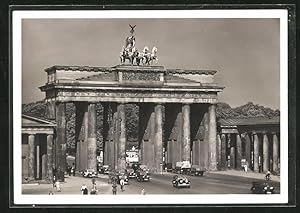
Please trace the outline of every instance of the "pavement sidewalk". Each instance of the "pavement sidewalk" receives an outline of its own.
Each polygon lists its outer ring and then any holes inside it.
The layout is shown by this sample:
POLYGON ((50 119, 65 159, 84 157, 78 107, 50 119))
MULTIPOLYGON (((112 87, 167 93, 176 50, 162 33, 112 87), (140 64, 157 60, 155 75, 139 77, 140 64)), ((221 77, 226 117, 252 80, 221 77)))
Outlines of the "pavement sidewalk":
MULTIPOLYGON (((241 177, 252 178, 256 179, 263 180, 265 179, 265 175, 264 173, 260 173, 249 171, 248 172, 235 170, 224 170, 226 171, 221 171, 207 172, 213 174, 218 174, 232 176, 237 176, 241 177)), ((280 176, 271 175, 271 180, 276 182, 280 182, 280 176)))

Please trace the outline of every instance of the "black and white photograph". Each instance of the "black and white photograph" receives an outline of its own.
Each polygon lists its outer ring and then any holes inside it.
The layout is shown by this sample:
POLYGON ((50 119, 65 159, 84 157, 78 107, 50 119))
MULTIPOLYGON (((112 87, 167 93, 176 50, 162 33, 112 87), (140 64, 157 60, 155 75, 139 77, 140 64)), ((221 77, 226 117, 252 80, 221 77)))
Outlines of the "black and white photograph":
POLYGON ((71 205, 90 204, 95 205, 154 204, 283 204, 288 202, 288 25, 288 13, 287 9, 223 10, 16 10, 12 12, 13 104, 13 188, 15 205, 71 205))

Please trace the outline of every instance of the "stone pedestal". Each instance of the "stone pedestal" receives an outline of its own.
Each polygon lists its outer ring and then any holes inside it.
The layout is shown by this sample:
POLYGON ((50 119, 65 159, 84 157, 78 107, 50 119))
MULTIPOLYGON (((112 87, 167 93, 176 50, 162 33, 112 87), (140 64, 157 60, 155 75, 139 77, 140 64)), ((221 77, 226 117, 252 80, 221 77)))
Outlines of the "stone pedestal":
POLYGON ((268 137, 264 132, 263 137, 263 172, 265 172, 269 171, 269 165, 270 163, 269 160, 270 162, 269 157, 269 144, 268 137))
POLYGON ((259 172, 259 142, 258 135, 255 133, 253 133, 254 141, 254 170, 255 172, 259 172))
POLYGON ((35 135, 32 134, 28 136, 29 153, 28 164, 29 171, 28 174, 30 180, 34 180, 35 178, 35 135))

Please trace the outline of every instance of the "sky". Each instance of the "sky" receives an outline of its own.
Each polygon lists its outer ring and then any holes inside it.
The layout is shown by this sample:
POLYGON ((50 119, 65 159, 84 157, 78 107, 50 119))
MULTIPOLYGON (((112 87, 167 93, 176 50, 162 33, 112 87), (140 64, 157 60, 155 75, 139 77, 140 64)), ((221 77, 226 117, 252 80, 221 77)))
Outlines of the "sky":
POLYGON ((129 24, 136 25, 135 32, 136 46, 140 51, 147 45, 151 50, 154 45, 158 50, 158 64, 167 68, 198 69, 209 69, 218 71, 215 77, 215 82, 226 88, 219 95, 219 101, 228 103, 232 108, 251 102, 278 110, 280 106, 280 26, 279 19, 207 19, 199 18, 197 19, 23 19, 22 24, 22 103, 28 103, 42 100, 46 95, 37 88, 46 83, 47 76, 43 69, 56 65, 75 65, 109 67, 119 64, 119 54, 127 36, 131 35, 129 24))

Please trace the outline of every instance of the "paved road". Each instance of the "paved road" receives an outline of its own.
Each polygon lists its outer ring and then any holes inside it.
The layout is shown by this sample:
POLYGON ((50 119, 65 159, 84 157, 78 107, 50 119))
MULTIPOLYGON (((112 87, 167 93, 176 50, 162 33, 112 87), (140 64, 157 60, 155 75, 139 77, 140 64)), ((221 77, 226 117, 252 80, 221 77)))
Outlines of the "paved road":
MULTIPOLYGON (((202 177, 187 176, 191 182, 191 188, 181 188, 179 189, 172 187, 172 178, 174 174, 164 173, 163 175, 159 174, 151 174, 151 182, 138 182, 134 179, 130 179, 129 184, 125 186, 125 191, 121 193, 119 185, 117 194, 140 194, 142 189, 146 189, 146 194, 249 194, 252 183, 252 181, 258 181, 251 178, 232 176, 219 174, 207 173, 202 177)), ((91 179, 80 177, 66 176, 66 182, 61 184, 62 191, 58 192, 49 184, 42 184, 38 185, 30 184, 23 184, 23 194, 48 194, 51 189, 56 194, 80 194, 80 188, 82 184, 86 184, 91 189, 91 179)), ((112 189, 111 184, 108 183, 108 177, 102 174, 96 181, 99 192, 98 194, 112 194, 112 189)), ((272 182, 275 186, 276 192, 279 193, 279 182, 272 182)))

